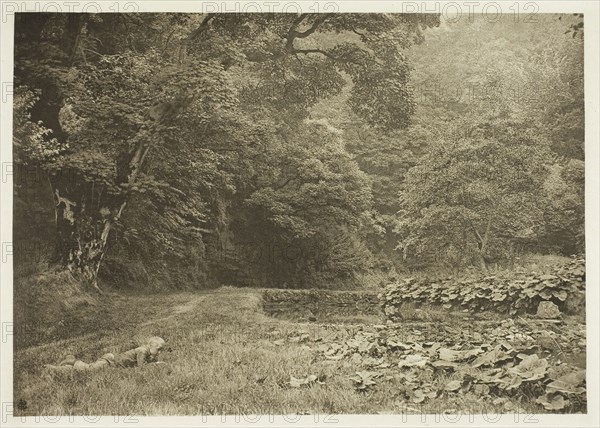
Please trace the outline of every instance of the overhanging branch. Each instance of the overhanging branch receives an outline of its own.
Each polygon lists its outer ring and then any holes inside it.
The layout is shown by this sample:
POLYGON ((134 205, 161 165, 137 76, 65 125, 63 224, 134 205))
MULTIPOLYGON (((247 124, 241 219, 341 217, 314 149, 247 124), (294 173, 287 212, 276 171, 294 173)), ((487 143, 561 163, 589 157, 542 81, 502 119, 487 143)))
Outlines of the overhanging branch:
POLYGON ((339 60, 339 58, 326 51, 319 49, 300 49, 292 48, 291 52, 289 53, 296 54, 305 54, 303 55, 312 54, 320 54, 325 56, 333 60, 339 60))
POLYGON ((298 31, 297 28, 309 15, 307 14, 301 14, 294 21, 286 37, 286 50, 291 53, 295 50, 293 45, 296 38, 305 38, 309 36, 315 32, 332 14, 323 14, 318 16, 312 24, 311 27, 304 31, 298 31))
POLYGON ((189 42, 188 43, 201 35, 208 27, 208 23, 215 17, 215 13, 210 13, 205 16, 203 20, 197 28, 187 37, 186 42, 189 42))

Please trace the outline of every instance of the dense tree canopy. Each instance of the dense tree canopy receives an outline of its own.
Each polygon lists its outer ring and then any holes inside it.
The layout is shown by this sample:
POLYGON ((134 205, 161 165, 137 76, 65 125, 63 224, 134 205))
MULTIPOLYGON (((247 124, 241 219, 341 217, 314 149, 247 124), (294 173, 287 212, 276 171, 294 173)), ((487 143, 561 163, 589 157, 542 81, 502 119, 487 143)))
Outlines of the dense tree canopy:
MULTIPOLYGON (((401 187, 401 209, 398 216, 399 249, 408 257, 418 257, 421 263, 440 259, 457 266, 467 263, 503 260, 525 251, 562 251, 567 254, 583 251, 583 175, 576 177, 566 172, 579 168, 583 172, 583 44, 581 38, 565 37, 563 29, 568 21, 578 22, 578 18, 543 14, 536 25, 530 26, 507 19, 490 24, 482 16, 469 25, 443 26, 432 32, 437 36, 430 43, 435 50, 442 49, 455 53, 451 58, 441 53, 426 59, 436 61, 437 68, 416 61, 416 78, 421 89, 420 110, 414 115, 424 127, 436 135, 428 152, 406 176, 406 181, 401 187)), ((425 48, 415 53, 422 56, 425 48)))
MULTIPOLYGON (((55 231, 48 237, 57 247, 52 260, 96 284, 97 276, 107 281, 164 279, 173 284, 192 281, 282 286, 325 286, 340 281, 355 281, 359 274, 375 269, 428 267, 440 263, 458 267, 509 258, 520 251, 578 252, 583 246, 583 94, 582 33, 578 17, 542 16, 540 25, 504 21, 447 23, 435 15, 370 14, 20 14, 16 17, 14 155, 20 165, 38 165, 49 180, 43 184, 53 201, 55 231), (574 24, 577 37, 563 34, 574 24)), ((17 182, 20 210, 35 209, 25 189, 17 182)))

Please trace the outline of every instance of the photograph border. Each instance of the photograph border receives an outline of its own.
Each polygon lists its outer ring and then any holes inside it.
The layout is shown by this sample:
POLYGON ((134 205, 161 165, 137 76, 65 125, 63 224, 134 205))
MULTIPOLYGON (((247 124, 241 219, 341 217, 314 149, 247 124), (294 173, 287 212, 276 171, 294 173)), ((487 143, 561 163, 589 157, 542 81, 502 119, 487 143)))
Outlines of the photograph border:
POLYGON ((599 339, 600 266, 599 262, 600 226, 597 220, 600 216, 599 192, 600 188, 599 109, 599 55, 600 1, 543 1, 523 2, 511 1, 481 2, 469 1, 393 1, 279 1, 128 1, 98 0, 91 1, 1 1, 1 60, 0 77, 2 102, 0 106, 1 129, 0 160, 1 170, 0 191, 0 241, 1 245, 0 278, 0 316, 2 338, 0 356, 0 392, 1 414, 0 425, 30 427, 65 426, 120 426, 134 424, 138 426, 225 426, 229 427, 258 426, 336 426, 351 427, 374 426, 390 427, 407 426, 541 426, 545 427, 586 426, 599 426, 599 339), (586 283, 587 373, 588 414, 558 414, 422 415, 234 415, 212 416, 62 416, 12 417, 13 389, 13 305, 12 228, 13 203, 12 156, 12 96, 14 13, 19 12, 195 12, 199 13, 214 12, 364 12, 447 13, 458 10, 467 14, 501 9, 501 13, 515 14, 515 7, 531 12, 531 6, 539 13, 584 13, 585 27, 584 69, 585 77, 585 145, 586 283))

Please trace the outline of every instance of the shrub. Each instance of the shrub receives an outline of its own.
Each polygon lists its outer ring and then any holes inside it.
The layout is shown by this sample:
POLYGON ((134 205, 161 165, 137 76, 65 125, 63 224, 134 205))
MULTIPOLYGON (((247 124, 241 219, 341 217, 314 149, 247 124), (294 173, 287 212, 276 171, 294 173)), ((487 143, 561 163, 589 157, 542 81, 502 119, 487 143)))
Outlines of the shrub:
POLYGON ((558 268, 551 274, 523 273, 501 274, 477 279, 471 278, 464 279, 449 277, 439 280, 431 280, 410 278, 388 285, 381 296, 384 313, 390 320, 401 320, 402 305, 409 302, 442 304, 445 308, 465 310, 476 312, 487 310, 512 314, 523 313, 535 313, 540 302, 546 300, 557 304, 561 311, 569 313, 581 313, 585 295, 585 258, 575 256, 570 262, 558 268))

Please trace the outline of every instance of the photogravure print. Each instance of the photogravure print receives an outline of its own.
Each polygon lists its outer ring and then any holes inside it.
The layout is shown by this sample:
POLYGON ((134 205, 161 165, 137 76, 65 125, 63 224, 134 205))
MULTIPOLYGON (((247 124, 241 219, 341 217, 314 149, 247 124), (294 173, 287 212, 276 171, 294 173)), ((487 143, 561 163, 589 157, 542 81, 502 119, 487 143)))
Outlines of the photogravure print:
POLYGON ((1 81, 1 102, 12 109, 12 120, 11 157, 1 160, 1 187, 12 192, 12 234, 1 236, 1 265, 12 268, 12 319, 2 318, 2 347, 12 346, 12 399, 2 402, 2 424, 145 424, 145 417, 195 416, 200 424, 344 424, 344 415, 385 415, 402 424, 540 424, 548 414, 590 415, 586 255, 586 122, 584 52, 589 21, 583 11, 548 13, 541 2, 401 2, 389 10, 377 3, 369 10, 346 10, 344 2, 197 2, 184 9, 152 11, 142 2, 2 2, 2 23, 14 25, 13 77, 1 81))

